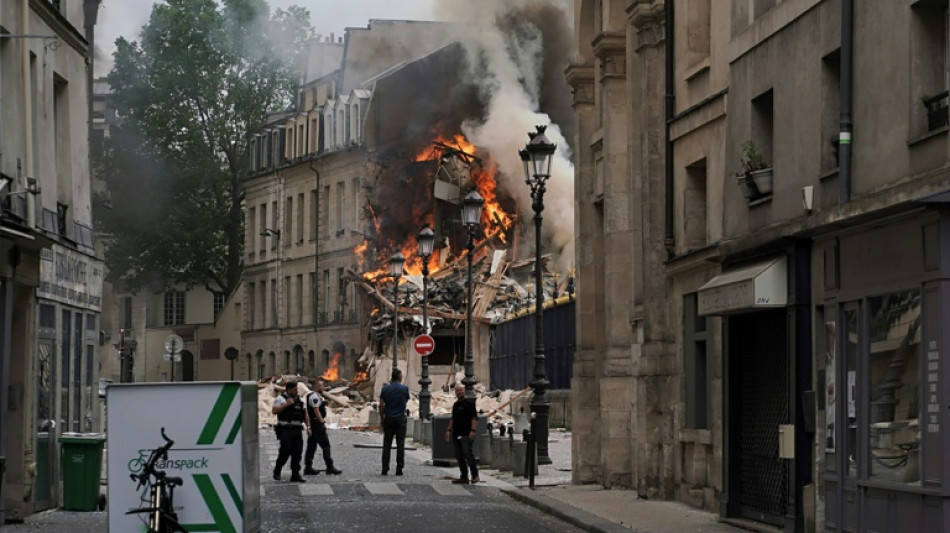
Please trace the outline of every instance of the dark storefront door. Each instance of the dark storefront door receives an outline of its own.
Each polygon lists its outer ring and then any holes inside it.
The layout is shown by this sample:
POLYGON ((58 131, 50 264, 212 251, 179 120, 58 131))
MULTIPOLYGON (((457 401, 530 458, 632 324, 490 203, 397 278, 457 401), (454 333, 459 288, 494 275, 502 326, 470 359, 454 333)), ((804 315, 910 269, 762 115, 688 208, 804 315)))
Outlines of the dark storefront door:
POLYGON ((36 475, 34 479, 35 511, 41 511, 52 507, 52 497, 54 493, 53 480, 57 478, 52 474, 55 466, 55 417, 52 411, 53 405, 53 385, 55 381, 53 375, 53 359, 54 347, 52 341, 40 339, 38 346, 38 353, 36 374, 37 378, 36 389, 37 394, 36 415, 37 432, 36 439, 36 475))
POLYGON ((730 387, 732 416, 730 426, 732 482, 738 485, 732 488, 733 497, 738 498, 738 512, 744 517, 781 526, 787 511, 789 479, 789 461, 778 457, 779 425, 789 423, 789 376, 786 309, 738 315, 729 319, 730 387))

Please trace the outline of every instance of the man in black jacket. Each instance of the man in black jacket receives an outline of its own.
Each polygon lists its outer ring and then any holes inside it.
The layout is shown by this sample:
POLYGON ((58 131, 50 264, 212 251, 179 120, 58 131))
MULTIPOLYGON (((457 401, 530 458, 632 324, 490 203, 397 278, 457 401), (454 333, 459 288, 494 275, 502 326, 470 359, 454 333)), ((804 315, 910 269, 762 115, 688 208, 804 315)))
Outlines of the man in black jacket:
POLYGON ((445 439, 452 442, 460 471, 460 477, 452 481, 457 484, 476 483, 480 481, 477 464, 474 455, 474 442, 476 438, 478 421, 475 400, 471 398, 465 398, 465 385, 461 383, 456 383, 455 390, 457 398, 452 410, 452 417, 445 435, 445 439))
POLYGON ((312 430, 307 440, 306 452, 304 457, 305 461, 304 475, 315 475, 320 473, 312 467, 317 445, 322 449, 323 458, 326 466, 326 473, 330 475, 337 475, 343 472, 335 467, 331 454, 331 448, 326 427, 326 402, 322 394, 324 390, 324 382, 319 378, 314 378, 311 382, 312 389, 306 398, 306 402, 312 430))

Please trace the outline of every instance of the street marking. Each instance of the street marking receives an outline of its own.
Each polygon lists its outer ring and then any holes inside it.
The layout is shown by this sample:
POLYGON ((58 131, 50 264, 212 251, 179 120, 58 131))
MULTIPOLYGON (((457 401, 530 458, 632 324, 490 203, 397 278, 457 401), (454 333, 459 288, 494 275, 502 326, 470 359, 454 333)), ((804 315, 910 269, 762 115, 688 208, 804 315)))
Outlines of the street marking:
POLYGON ((434 490, 443 496, 472 496, 473 494, 461 485, 442 483, 433 483, 432 486, 434 490))
POLYGON ((334 495, 332 487, 327 483, 315 484, 308 483, 298 485, 300 494, 303 496, 332 496, 334 495))
POLYGON ((398 487, 396 483, 387 483, 384 482, 380 483, 364 483, 364 485, 371 494, 376 495, 404 495, 403 491, 398 487))

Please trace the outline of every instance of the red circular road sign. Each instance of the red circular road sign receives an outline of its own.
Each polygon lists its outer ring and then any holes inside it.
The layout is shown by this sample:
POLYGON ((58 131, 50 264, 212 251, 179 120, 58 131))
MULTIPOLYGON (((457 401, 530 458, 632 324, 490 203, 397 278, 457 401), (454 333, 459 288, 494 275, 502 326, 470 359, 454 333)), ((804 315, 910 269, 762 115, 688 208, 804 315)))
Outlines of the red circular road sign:
POLYGON ((435 342, 432 336, 425 334, 423 334, 416 337, 413 341, 413 348, 420 356, 426 356, 432 353, 435 347, 435 342))

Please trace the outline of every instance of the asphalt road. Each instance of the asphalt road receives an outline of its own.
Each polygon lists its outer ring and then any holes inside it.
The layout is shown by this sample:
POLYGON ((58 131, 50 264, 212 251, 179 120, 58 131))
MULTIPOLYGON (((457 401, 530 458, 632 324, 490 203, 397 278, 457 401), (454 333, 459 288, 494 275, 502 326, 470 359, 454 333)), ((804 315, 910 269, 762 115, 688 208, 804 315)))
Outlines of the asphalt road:
MULTIPOLYGON (((343 470, 343 474, 307 476, 308 483, 291 483, 289 467, 285 467, 282 482, 274 481, 271 476, 278 445, 271 430, 262 429, 260 435, 260 480, 262 533, 336 531, 376 533, 384 531, 439 532, 463 533, 476 532, 577 532, 581 530, 533 508, 517 502, 500 491, 505 482, 491 481, 477 485, 453 485, 449 478, 459 475, 457 469, 425 465, 431 454, 427 448, 407 452, 404 476, 394 476, 395 451, 389 476, 381 476, 381 434, 331 430, 330 435, 336 467, 343 470)), ((37 532, 58 533, 99 533, 107 530, 108 512, 77 512, 51 511, 28 517, 24 523, 2 525, 3 533, 37 532)), ((324 468, 319 449, 314 467, 324 468)))

